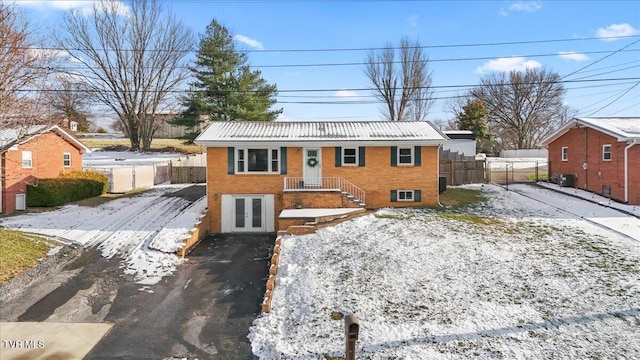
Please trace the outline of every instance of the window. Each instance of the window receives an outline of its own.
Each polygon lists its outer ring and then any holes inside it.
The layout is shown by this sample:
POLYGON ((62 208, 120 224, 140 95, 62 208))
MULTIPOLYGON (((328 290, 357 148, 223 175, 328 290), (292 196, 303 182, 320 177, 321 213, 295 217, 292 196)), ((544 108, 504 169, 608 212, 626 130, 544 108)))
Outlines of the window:
POLYGON ((398 148, 398 164, 401 165, 413 165, 413 148, 398 148))
POLYGON ((343 159, 342 164, 346 166, 354 166, 358 165, 358 149, 356 148, 344 148, 343 151, 343 159))
POLYGON ((30 151, 22 151, 22 168, 32 168, 32 152, 30 151))
POLYGON ((568 147, 562 147, 561 152, 561 160, 564 161, 568 161, 568 147))
POLYGON ((414 191, 412 190, 398 190, 397 194, 398 198, 398 201, 413 201, 414 199, 414 191))
POLYGON ((278 173, 280 169, 280 149, 273 149, 266 148, 262 149, 236 149, 236 173, 278 173))
POLYGON ((66 152, 64 153, 63 154, 63 166, 66 167, 71 167, 71 153, 66 152))
POLYGON ((611 146, 610 144, 606 144, 604 145, 603 146, 602 157, 603 161, 611 161, 611 146))

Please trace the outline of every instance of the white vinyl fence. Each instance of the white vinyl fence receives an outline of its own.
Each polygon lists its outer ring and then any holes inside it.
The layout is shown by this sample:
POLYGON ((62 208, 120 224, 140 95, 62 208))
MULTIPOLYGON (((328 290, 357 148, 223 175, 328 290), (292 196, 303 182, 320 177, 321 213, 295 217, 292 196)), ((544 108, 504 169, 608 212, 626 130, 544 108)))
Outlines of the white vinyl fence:
POLYGON ((170 160, 149 164, 85 166, 84 171, 95 171, 103 174, 108 177, 109 181, 108 193, 124 193, 138 189, 146 189, 151 188, 155 185, 166 183, 199 183, 205 181, 206 158, 206 154, 197 154, 193 155, 186 155, 177 159, 170 160), (187 172, 187 182, 175 177, 176 173, 181 174, 187 172))

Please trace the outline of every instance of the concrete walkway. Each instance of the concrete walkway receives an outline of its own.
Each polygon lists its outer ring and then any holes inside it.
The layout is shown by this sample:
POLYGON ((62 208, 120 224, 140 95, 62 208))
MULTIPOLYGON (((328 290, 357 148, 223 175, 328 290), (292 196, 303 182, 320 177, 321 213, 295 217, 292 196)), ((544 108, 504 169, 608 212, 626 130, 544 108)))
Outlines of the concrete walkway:
POLYGON ((82 359, 112 327, 114 324, 102 323, 96 323, 92 324, 86 323, 14 322, 15 323, 0 323, 0 336, 2 337, 0 347, 0 360, 16 359, 24 360, 29 359, 82 359))

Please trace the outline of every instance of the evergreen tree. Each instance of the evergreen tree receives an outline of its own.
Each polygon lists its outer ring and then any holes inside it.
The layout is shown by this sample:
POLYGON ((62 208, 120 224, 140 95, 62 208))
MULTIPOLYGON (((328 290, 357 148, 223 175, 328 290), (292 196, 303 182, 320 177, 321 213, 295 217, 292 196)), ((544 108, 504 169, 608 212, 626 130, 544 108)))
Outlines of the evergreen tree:
POLYGON ((274 121, 283 110, 269 110, 276 102, 277 86, 268 84, 261 76, 261 72, 256 70, 252 71, 247 64, 247 55, 237 51, 233 43, 233 37, 225 27, 221 25, 214 19, 207 27, 205 34, 200 36, 200 41, 195 63, 190 69, 195 79, 191 84, 190 94, 183 101, 185 109, 181 116, 171 121, 172 124, 186 126, 194 130, 184 137, 192 142, 200 131, 200 126, 203 122, 214 121, 274 121))
POLYGON ((479 152, 490 150, 491 146, 492 135, 489 131, 486 121, 489 113, 481 99, 467 99, 466 103, 457 115, 456 122, 459 130, 468 130, 472 131, 476 139, 476 151, 479 152))

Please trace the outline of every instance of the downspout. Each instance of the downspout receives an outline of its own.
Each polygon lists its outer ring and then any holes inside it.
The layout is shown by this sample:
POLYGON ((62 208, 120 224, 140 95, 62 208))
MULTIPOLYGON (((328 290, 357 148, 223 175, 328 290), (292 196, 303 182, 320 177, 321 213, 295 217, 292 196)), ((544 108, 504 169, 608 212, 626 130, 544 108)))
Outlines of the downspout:
MULTIPOLYGON (((589 128, 585 126, 585 132, 584 153, 584 162, 583 166, 584 170, 584 178, 585 184, 584 189, 588 191, 588 132, 589 128)), ((577 188, 577 183, 576 186, 577 188)))
POLYGON ((638 138, 635 138, 625 147, 624 152, 625 152, 624 159, 624 177, 625 183, 624 190, 625 194, 624 199, 625 203, 628 203, 629 199, 629 186, 630 178, 629 180, 628 159, 628 150, 635 145, 638 144, 638 138))

